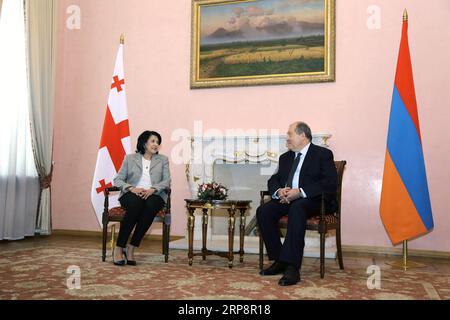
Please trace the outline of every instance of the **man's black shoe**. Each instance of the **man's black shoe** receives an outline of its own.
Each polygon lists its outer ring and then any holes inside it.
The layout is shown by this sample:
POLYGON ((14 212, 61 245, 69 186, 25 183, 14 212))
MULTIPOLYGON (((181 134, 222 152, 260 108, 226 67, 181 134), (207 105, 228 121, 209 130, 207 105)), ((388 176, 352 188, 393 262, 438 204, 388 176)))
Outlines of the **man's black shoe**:
POLYGON ((297 268, 292 265, 288 265, 284 273, 283 277, 279 280, 278 284, 281 286, 288 286, 297 284, 300 280, 300 274, 298 268, 297 268))
POLYGON ((260 271, 260 275, 264 276, 268 276, 282 274, 286 269, 286 264, 282 262, 276 261, 271 265, 271 266, 266 269, 264 269, 260 271))

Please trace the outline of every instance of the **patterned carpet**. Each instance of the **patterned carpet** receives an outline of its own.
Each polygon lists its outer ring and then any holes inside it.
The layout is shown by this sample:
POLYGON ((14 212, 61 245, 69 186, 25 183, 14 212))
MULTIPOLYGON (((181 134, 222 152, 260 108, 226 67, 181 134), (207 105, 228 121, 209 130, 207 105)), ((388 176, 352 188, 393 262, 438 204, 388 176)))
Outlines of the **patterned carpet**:
POLYGON ((100 249, 57 248, 41 246, 33 248, 6 250, 0 251, 0 299, 5 300, 18 299, 22 300, 35 299, 139 299, 153 300, 157 299, 172 300, 176 299, 241 300, 249 299, 253 300, 330 299, 450 299, 450 280, 449 273, 443 273, 431 268, 421 269, 406 272, 392 268, 383 262, 376 261, 381 268, 381 289, 368 290, 366 268, 375 261, 368 258, 343 258, 347 268, 341 272, 334 261, 327 260, 325 280, 320 279, 318 259, 305 259, 302 275, 302 282, 295 286, 283 288, 276 285, 280 276, 262 277, 258 275, 257 255, 245 255, 245 263, 236 262, 234 268, 230 270, 224 258, 209 256, 206 261, 201 261, 201 257, 195 257, 193 267, 187 265, 187 252, 182 250, 171 250, 169 263, 165 264, 161 254, 139 252, 136 256, 140 266, 115 267, 111 262, 110 255, 105 263, 100 262, 100 249), (67 280, 70 276, 66 269, 71 265, 79 266, 81 273, 81 289, 67 289, 67 280))

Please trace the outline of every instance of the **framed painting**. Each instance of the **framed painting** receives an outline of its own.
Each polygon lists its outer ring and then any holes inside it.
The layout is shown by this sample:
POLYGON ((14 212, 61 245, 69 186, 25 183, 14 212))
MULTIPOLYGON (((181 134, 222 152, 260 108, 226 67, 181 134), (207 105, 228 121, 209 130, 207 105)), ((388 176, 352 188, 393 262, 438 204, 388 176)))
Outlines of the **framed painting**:
POLYGON ((192 0, 192 37, 191 60, 191 88, 212 88, 238 86, 328 82, 335 80, 335 0, 192 0))

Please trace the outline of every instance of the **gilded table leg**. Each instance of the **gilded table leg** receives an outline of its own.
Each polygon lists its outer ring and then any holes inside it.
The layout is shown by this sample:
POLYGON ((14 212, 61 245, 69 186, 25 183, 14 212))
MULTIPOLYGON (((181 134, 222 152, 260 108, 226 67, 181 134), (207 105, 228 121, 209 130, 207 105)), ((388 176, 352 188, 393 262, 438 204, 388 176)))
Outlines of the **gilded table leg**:
POLYGON ((246 209, 244 208, 242 209, 240 209, 240 248, 239 252, 240 256, 240 261, 242 264, 244 257, 244 246, 245 232, 246 216, 245 218, 246 209))
POLYGON ((193 262, 193 242, 194 232, 195 218, 194 214, 195 210, 195 208, 188 208, 188 214, 189 212, 188 221, 188 239, 189 243, 188 254, 189 265, 192 266, 193 262))
POLYGON ((205 208, 201 210, 203 211, 202 223, 202 256, 203 260, 206 260, 207 246, 206 248, 207 236, 208 217, 208 210, 209 209, 205 208))
POLYGON ((230 209, 228 209, 229 217, 229 231, 228 229, 229 247, 228 257, 229 261, 228 264, 229 268, 232 268, 233 266, 234 255, 233 254, 234 237, 235 219, 235 206, 234 203, 230 209))

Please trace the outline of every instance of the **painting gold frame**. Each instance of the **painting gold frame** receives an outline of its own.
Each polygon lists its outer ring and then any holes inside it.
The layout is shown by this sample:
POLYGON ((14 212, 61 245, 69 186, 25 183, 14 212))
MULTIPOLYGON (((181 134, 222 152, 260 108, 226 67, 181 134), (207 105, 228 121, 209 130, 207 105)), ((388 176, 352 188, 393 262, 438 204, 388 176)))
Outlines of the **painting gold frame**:
MULTIPOLYGON (((274 2, 287 0, 192 0, 192 28, 191 51, 191 70, 190 81, 192 89, 207 88, 213 88, 260 85, 291 84, 306 83, 329 82, 335 81, 335 36, 336 32, 335 21, 335 0, 323 0, 324 15, 323 32, 324 45, 323 46, 323 66, 321 63, 321 70, 310 72, 286 73, 271 73, 256 75, 242 75, 220 76, 209 77, 200 75, 201 61, 201 54, 200 50, 201 42, 201 28, 202 10, 207 7, 218 6, 223 7, 241 4, 249 5, 251 3, 258 6, 258 2, 267 1, 274 2)), ((253 51, 261 49, 257 47, 254 47, 253 51)), ((254 42, 258 45, 264 42, 254 42)))

